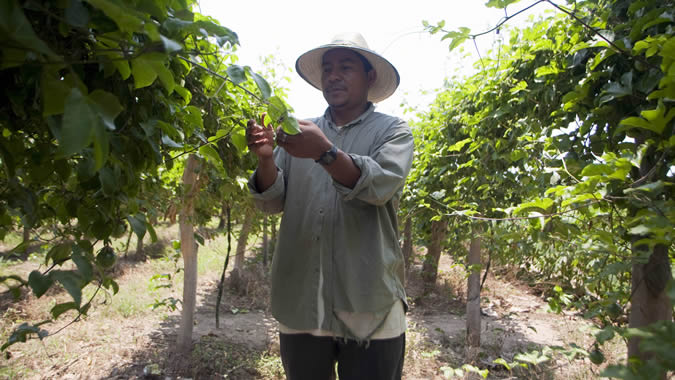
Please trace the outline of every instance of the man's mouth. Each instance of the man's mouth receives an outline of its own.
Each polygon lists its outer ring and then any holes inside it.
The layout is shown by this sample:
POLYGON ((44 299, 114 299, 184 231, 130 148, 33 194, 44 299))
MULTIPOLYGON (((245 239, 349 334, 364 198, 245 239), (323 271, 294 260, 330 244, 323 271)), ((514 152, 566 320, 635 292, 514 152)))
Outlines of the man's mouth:
POLYGON ((340 91, 346 91, 346 89, 342 87, 331 87, 327 88, 326 92, 330 93, 340 91))

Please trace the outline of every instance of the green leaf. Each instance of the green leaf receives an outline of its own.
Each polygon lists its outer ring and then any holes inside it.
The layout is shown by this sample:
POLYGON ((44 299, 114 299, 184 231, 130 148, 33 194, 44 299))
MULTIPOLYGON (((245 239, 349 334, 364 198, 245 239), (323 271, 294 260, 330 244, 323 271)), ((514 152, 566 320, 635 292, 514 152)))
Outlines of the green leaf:
POLYGON ((114 122, 115 119, 123 109, 123 108, 118 99, 113 93, 98 89, 89 94, 88 98, 91 99, 96 110, 100 116, 104 126, 111 130, 115 130, 116 128, 114 122))
POLYGON ((461 140, 448 147, 447 150, 449 152, 457 151, 461 151, 464 146, 472 141, 474 139, 468 138, 461 140))
POLYGON ((283 122, 283 119, 288 116, 288 111, 286 106, 283 100, 277 96, 273 96, 268 99, 269 103, 267 107, 267 116, 269 116, 273 125, 277 125, 283 122))
POLYGON ((441 40, 451 39, 449 46, 449 51, 452 51, 466 41, 469 37, 469 28, 464 28, 460 31, 452 31, 443 36, 441 40))
POLYGON ((50 288, 53 283, 53 281, 50 276, 45 276, 40 272, 34 269, 29 275, 28 279, 28 283, 36 297, 40 297, 50 288))
POLYGON ((664 190, 665 184, 663 181, 659 180, 659 181, 647 183, 647 184, 634 188, 628 188, 623 191, 626 195, 637 191, 643 191, 649 193, 653 193, 654 195, 659 194, 664 190))
POLYGON ((92 140, 93 130, 98 123, 98 115, 86 98, 77 88, 73 88, 65 103, 65 109, 59 141, 59 157, 66 157, 79 152, 90 144, 92 140))
POLYGON ((50 321, 45 321, 34 325, 30 325, 25 322, 15 329, 9 337, 7 342, 3 344, 0 348, 3 351, 13 344, 21 342, 25 342, 29 336, 33 334, 37 335, 39 339, 43 339, 45 337, 49 335, 48 331, 39 328, 40 325, 50 321))
POLYGON ((161 141, 163 145, 165 145, 174 148, 182 148, 183 146, 184 145, 176 142, 167 135, 162 135, 161 141))
POLYGON ((113 294, 117 294, 119 290, 119 285, 112 278, 108 277, 107 277, 102 281, 103 286, 107 289, 112 289, 113 293, 113 294))
POLYGON ((79 28, 85 28, 89 22, 90 17, 88 9, 84 6, 80 0, 70 0, 69 4, 66 8, 65 13, 65 18, 68 23, 72 26, 79 28))
POLYGON ((200 109, 194 106, 189 106, 185 107, 185 112, 184 119, 192 126, 196 126, 203 130, 203 121, 202 114, 200 109))
POLYGON ((554 205, 554 201, 549 198, 540 198, 542 199, 537 199, 533 201, 524 203, 518 206, 514 210, 514 214, 521 213, 528 211, 536 211, 547 212, 549 208, 554 205))
POLYGON ((115 174, 111 168, 107 167, 104 167, 99 170, 98 175, 99 180, 101 184, 101 188, 103 192, 103 194, 109 197, 114 195, 118 189, 118 180, 115 174))
POLYGON ((623 379, 636 379, 637 377, 633 373, 627 366, 615 365, 608 365, 600 374, 601 377, 623 379))
POLYGON ((148 55, 144 61, 148 63, 152 68, 159 78, 162 84, 170 96, 176 86, 173 74, 165 65, 165 56, 157 53, 152 53, 155 55, 148 55))
POLYGON ((51 312, 53 319, 58 319, 60 315, 70 310, 76 310, 78 309, 78 305, 74 302, 66 302, 68 303, 63 303, 55 305, 51 310, 51 312))
POLYGON ((132 229, 139 239, 143 239, 146 232, 146 219, 144 214, 137 214, 135 215, 131 215, 127 216, 127 219, 132 228, 132 229))
POLYGON ((62 271, 58 270, 52 272, 51 275, 55 281, 58 281, 66 290, 71 296, 76 304, 79 306, 81 303, 82 292, 81 291, 81 278, 77 272, 73 271, 62 271))
POLYGON ((561 207, 565 207, 569 205, 577 203, 582 203, 591 200, 601 199, 602 197, 601 195, 597 194, 598 195, 591 193, 584 193, 565 200, 561 203, 561 207))
POLYGON ((644 236, 649 234, 652 230, 648 225, 640 224, 629 229, 629 233, 633 235, 644 236))
POLYGON ((0 35, 3 41, 12 41, 14 45, 23 49, 29 49, 48 56, 56 60, 58 59, 58 55, 51 50, 36 34, 18 2, 15 0, 4 0, 0 2, 0 35))
POLYGON ((528 353, 519 353, 514 356, 514 360, 515 360, 531 364, 535 366, 550 360, 550 358, 542 353, 538 351, 533 351, 528 353))
POLYGON ((240 84, 245 81, 246 81, 246 72, 244 68, 238 65, 230 65, 226 70, 228 76, 232 82, 236 85, 240 84))
POLYGON ((581 173, 581 176, 584 177, 599 176, 608 175, 612 173, 612 167, 606 164, 592 164, 585 166, 581 173))
POLYGON ((232 133, 230 137, 232 142, 240 153, 245 151, 247 147, 247 143, 245 135, 245 131, 243 128, 239 128, 232 133))
POLYGON ((72 251, 72 245, 69 241, 65 243, 61 243, 54 246, 50 249, 45 258, 45 264, 48 264, 50 259, 54 264, 59 265, 69 259, 72 251))
POLYGON ((165 52, 170 53, 181 51, 184 47, 179 43, 173 40, 162 35, 160 35, 160 38, 163 44, 165 52))
POLYGON ((608 58, 616 54, 616 51, 613 49, 603 49, 591 59, 588 63, 590 71, 592 71, 596 69, 598 65, 608 58))
POLYGON ((64 113, 65 102, 74 87, 77 87, 81 93, 86 93, 86 88, 77 76, 69 73, 62 80, 58 71, 51 71, 46 66, 43 70, 41 80, 43 112, 43 116, 58 115, 64 113))
POLYGON ((665 126, 665 124, 661 125, 656 125, 647 120, 643 119, 639 117, 629 117, 620 121, 620 127, 615 130, 614 135, 615 135, 621 132, 635 128, 639 128, 651 131, 661 135, 665 126))
POLYGON ((194 232, 193 236, 196 242, 203 246, 204 246, 204 239, 199 233, 195 232, 194 232))
POLYGON ((179 85, 174 86, 174 91, 177 93, 182 97, 184 101, 184 105, 186 105, 190 103, 192 96, 192 94, 185 88, 179 85))
POLYGON ((251 75, 253 79, 260 91, 264 100, 267 100, 271 95, 271 89, 267 81, 261 76, 254 72, 248 66, 244 69, 251 75))
POLYGON ((78 88, 73 88, 66 101, 61 130, 55 134, 59 143, 57 158, 64 158, 81 151, 93 141, 94 149, 95 169, 102 167, 108 155, 109 149, 108 137, 104 125, 114 125, 114 117, 118 114, 121 107, 114 96, 104 91, 95 91, 91 96, 84 96, 78 88))
POLYGON ((489 371, 487 369, 483 370, 475 366, 469 364, 465 364, 461 367, 464 371, 471 372, 475 373, 479 375, 484 379, 486 379, 488 375, 489 371))
POLYGON ((131 72, 134 77, 134 85, 136 89, 146 87, 150 85, 154 82, 158 75, 154 69, 152 65, 148 64, 146 59, 142 56, 131 60, 131 72))
POLYGON ((130 66, 129 61, 127 60, 115 60, 111 62, 114 64, 120 74, 121 78, 124 80, 128 79, 132 72, 130 66))
POLYGON ((154 228, 150 222, 146 222, 146 226, 147 230, 150 235, 151 239, 151 242, 154 243, 158 241, 158 238, 156 232, 154 228))
POLYGON ((95 164, 94 169, 98 170, 103 167, 103 166, 107 160, 109 153, 109 138, 108 133, 105 128, 100 123, 95 126, 93 133, 94 159, 95 164))
POLYGON ((217 151, 213 146, 212 144, 206 144, 202 146, 199 149, 200 154, 215 165, 221 166, 224 164, 223 163, 217 151))
POLYGON ((491 8, 497 8, 501 9, 506 7, 511 4, 517 3, 517 2, 521 0, 489 0, 485 5, 486 7, 491 8))
POLYGON ((86 283, 90 282, 93 276, 93 267, 91 262, 79 252, 75 252, 79 250, 74 248, 73 252, 72 259, 74 263, 75 263, 82 278, 86 283))
POLYGON ((509 371, 511 371, 511 367, 503 358, 499 358, 492 361, 496 364, 502 365, 503 366, 509 371))
POLYGON ((301 133, 301 130, 299 124, 295 118, 291 117, 286 117, 283 121, 281 125, 284 132, 289 135, 295 135, 301 133))
POLYGON ((608 326, 596 333, 595 335, 597 342, 597 343, 601 345, 607 341, 611 340, 614 336, 614 329, 612 326, 608 326))
POLYGON ((90 4, 99 9, 115 22, 120 30, 124 32, 130 32, 132 33, 141 31, 143 26, 143 22, 140 18, 136 17, 134 10, 123 5, 123 2, 115 2, 107 0, 85 0, 90 4))

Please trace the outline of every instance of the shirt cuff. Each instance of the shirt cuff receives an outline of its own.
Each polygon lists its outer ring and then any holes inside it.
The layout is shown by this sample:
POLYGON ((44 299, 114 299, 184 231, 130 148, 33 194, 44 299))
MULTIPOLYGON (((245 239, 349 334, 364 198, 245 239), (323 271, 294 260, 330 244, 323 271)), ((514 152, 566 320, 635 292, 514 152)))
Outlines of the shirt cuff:
POLYGON ((283 171, 277 168, 277 175, 275 181, 269 188, 262 192, 259 192, 256 186, 256 180, 257 170, 253 173, 249 179, 248 183, 248 187, 251 194, 254 199, 263 201, 267 201, 275 199, 280 197, 283 195, 284 189, 283 171))
POLYGON ((333 179, 333 183, 338 193, 344 197, 344 200, 349 200, 353 199, 367 186, 366 181, 370 177, 370 173, 369 166, 364 163, 364 158, 358 155, 350 154, 348 153, 353 162, 360 170, 361 174, 357 182, 354 186, 354 188, 350 188, 345 186, 334 180, 333 179))

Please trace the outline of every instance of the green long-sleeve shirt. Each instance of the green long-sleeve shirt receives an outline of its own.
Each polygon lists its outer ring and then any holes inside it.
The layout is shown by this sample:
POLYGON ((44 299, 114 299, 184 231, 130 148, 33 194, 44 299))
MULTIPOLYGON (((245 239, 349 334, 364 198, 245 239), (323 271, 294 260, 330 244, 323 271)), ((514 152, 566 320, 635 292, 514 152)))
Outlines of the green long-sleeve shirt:
POLYGON ((396 300, 406 301, 403 283, 404 269, 403 258, 398 239, 397 210, 402 188, 412 163, 414 146, 412 134, 406 122, 398 118, 375 112, 372 104, 367 111, 351 123, 338 128, 332 121, 328 111, 321 117, 312 120, 338 148, 348 154, 361 171, 361 176, 352 190, 336 182, 321 166, 310 159, 294 158, 281 148, 275 148, 274 158, 278 169, 277 179, 271 187, 261 193, 255 189, 255 173, 249 182, 249 186, 258 207, 266 213, 283 212, 272 269, 271 296, 272 313, 281 324, 297 330, 321 329, 331 331, 341 336, 354 336, 338 315, 345 313, 374 313, 380 321, 384 320, 396 300))

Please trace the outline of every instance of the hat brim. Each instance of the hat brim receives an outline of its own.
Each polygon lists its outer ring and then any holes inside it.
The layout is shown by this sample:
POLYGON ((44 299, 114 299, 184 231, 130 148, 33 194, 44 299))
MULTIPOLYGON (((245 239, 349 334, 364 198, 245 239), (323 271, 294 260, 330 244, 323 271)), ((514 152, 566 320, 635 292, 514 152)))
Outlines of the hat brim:
POLYGON ((327 44, 311 50, 301 55, 296 61, 296 70, 301 77, 314 87, 321 90, 322 58, 327 51, 338 48, 342 48, 352 50, 364 56, 373 67, 376 72, 376 80, 370 88, 368 95, 368 100, 375 103, 382 101, 391 96, 397 88, 400 82, 400 77, 395 67, 387 60, 378 54, 370 50, 358 47, 341 45, 342 44, 327 44))

